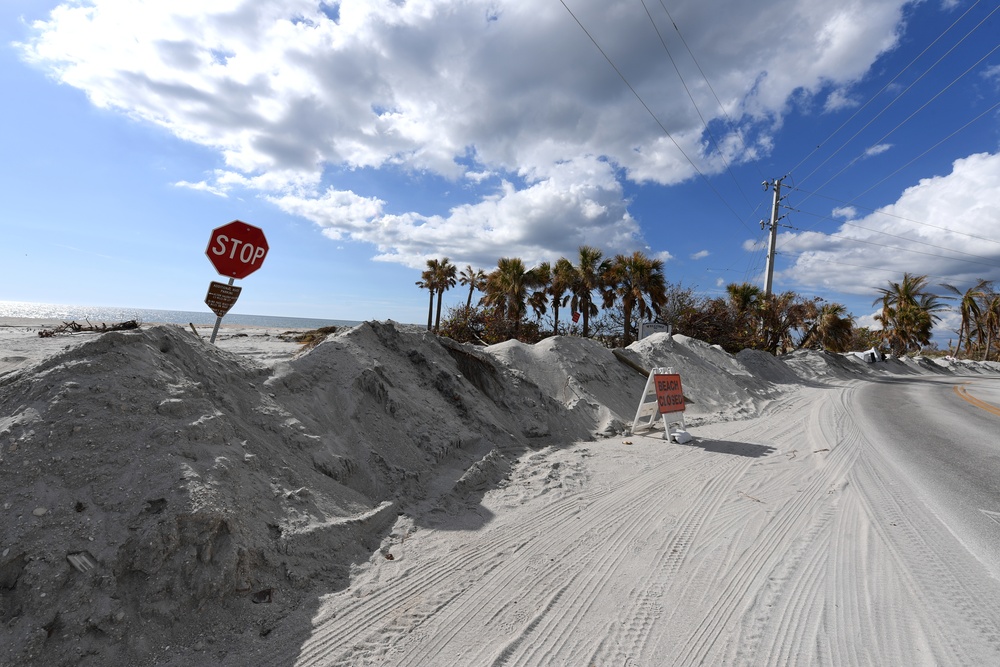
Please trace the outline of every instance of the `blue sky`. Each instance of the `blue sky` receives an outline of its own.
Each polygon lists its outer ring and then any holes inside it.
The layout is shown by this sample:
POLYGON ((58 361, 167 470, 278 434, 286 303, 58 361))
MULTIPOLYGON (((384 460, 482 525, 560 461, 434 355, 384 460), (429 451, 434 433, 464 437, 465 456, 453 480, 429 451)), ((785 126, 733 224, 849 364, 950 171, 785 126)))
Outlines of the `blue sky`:
MULTIPOLYGON (((995 0, 814 2, 810 0, 682 0, 375 0, 309 1, 5 0, 0 6, 0 155, 0 230, 0 300, 203 311, 208 282, 220 279, 204 254, 212 228, 238 218, 264 229, 271 249, 262 269, 238 283, 245 289, 232 312, 355 320, 425 321, 427 294, 414 286, 428 257, 490 270, 502 256, 521 256, 529 265, 568 256, 587 243, 611 255, 639 250, 664 259, 667 279, 715 295, 729 282, 763 282, 765 233, 758 223, 769 215, 771 196, 760 183, 784 177, 784 205, 774 288, 838 301, 867 324, 878 288, 910 271, 966 289, 977 278, 1000 280, 1000 16, 995 0)), ((465 301, 462 288, 446 294, 447 306, 465 301)))

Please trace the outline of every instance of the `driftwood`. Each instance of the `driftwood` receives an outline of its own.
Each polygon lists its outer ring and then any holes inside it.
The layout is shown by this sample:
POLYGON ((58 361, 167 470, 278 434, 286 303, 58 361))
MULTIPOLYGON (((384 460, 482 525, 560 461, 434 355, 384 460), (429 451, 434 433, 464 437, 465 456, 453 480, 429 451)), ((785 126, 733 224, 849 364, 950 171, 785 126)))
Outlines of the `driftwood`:
POLYGON ((52 329, 43 329, 38 332, 39 337, 48 338, 59 334, 92 333, 102 333, 110 331, 132 330, 140 328, 140 323, 136 320, 130 320, 110 325, 103 323, 99 325, 93 325, 87 320, 86 325, 82 325, 74 321, 69 322, 65 322, 61 325, 52 329))

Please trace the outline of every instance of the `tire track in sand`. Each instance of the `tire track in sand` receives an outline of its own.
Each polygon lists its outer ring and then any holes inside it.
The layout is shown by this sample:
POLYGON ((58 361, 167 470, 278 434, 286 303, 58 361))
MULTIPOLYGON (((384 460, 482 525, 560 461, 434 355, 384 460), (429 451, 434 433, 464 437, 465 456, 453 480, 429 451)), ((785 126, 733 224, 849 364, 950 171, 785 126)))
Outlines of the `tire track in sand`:
MULTIPOLYGON (((627 542, 650 520, 649 499, 670 476, 659 469, 661 464, 619 485, 569 496, 542 509, 520 524, 501 527, 479 536, 466 545, 429 563, 420 563, 416 569, 357 600, 349 601, 336 611, 336 617, 318 618, 313 636, 303 648, 298 665, 362 664, 363 659, 383 660, 393 644, 401 641, 411 645, 401 658, 405 664, 420 664, 422 660, 434 661, 445 645, 475 618, 499 618, 505 598, 496 594, 517 583, 525 587, 520 600, 535 601, 523 595, 543 596, 566 577, 543 563, 537 570, 539 582, 531 582, 532 564, 548 556, 550 564, 561 558, 558 570, 565 573, 567 562, 578 570, 590 563, 601 550, 592 545, 604 536, 602 547, 610 541, 627 542), (427 641, 426 649, 413 639, 413 631, 433 618, 435 628, 446 629, 427 641), (621 526, 609 529, 608 523, 620 514, 632 517, 621 526), (570 520, 575 524, 572 530, 557 530, 570 520), (456 571, 473 575, 456 577, 456 571)), ((614 556, 614 549, 603 556, 597 567, 607 568, 614 556)))
MULTIPOLYGON (((772 664, 773 656, 761 651, 766 621, 772 613, 769 598, 784 585, 791 571, 797 571, 812 546, 822 539, 832 515, 831 505, 857 453, 856 445, 839 433, 841 407, 832 401, 829 392, 809 392, 810 409, 795 412, 794 428, 785 431, 775 442, 781 444, 803 440, 831 451, 818 464, 809 463, 807 458, 773 457, 754 474, 758 486, 752 487, 753 497, 763 504, 753 530, 744 530, 738 523, 747 519, 747 511, 719 512, 726 519, 714 527, 715 539, 736 533, 741 537, 724 549, 727 567, 719 570, 717 560, 704 563, 692 579, 703 583, 700 598, 685 590, 680 598, 700 611, 703 618, 679 646, 656 647, 656 657, 670 664, 772 664), (818 441, 811 424, 819 424, 826 436, 818 441), (771 574, 762 578, 761 571, 771 574)), ((797 625, 804 603, 800 603, 793 615, 791 626, 797 625)))

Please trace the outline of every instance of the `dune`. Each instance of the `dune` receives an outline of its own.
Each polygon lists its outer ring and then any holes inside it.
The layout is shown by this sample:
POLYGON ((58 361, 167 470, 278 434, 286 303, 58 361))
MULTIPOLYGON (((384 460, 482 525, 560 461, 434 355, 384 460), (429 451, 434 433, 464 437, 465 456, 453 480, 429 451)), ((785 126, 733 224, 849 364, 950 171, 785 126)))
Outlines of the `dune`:
POLYGON ((802 351, 780 358, 747 350, 735 356, 695 339, 657 334, 615 352, 587 339, 557 336, 532 346, 513 341, 484 348, 464 345, 394 322, 371 322, 338 331, 310 348, 275 330, 224 328, 216 346, 182 326, 158 325, 134 331, 38 338, 39 323, 20 321, 0 326, 0 484, 4 522, 0 534, 0 665, 230 665, 999 664, 997 585, 967 561, 955 539, 932 515, 913 513, 914 534, 890 536, 889 517, 866 502, 898 503, 890 484, 857 455, 863 436, 838 413, 853 384, 888 375, 1000 375, 1000 364, 916 359, 867 364, 854 356, 802 351), (670 367, 683 377, 692 445, 669 443, 661 430, 629 432, 646 381, 639 369, 670 367), (956 600, 955 577, 979 592, 956 600))

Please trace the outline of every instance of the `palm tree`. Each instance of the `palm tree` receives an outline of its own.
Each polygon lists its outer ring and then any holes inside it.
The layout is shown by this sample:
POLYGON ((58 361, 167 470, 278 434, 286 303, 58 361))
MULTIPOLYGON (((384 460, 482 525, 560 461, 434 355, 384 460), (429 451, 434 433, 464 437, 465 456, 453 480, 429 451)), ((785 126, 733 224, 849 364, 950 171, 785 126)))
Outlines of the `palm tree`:
POLYGON ((794 347, 793 338, 795 332, 801 330, 819 315, 815 300, 805 300, 791 290, 780 294, 773 294, 762 299, 759 309, 761 317, 760 335, 754 343, 756 348, 765 350, 774 354, 784 353, 794 347))
POLYGON ((528 292, 536 283, 537 278, 533 272, 526 269, 523 261, 519 258, 501 258, 496 269, 487 276, 486 293, 485 300, 487 304, 495 307, 498 313, 512 323, 515 337, 520 333, 520 323, 525 314, 528 292))
POLYGON ((540 321, 542 316, 546 313, 548 300, 548 289, 552 279, 552 270, 551 265, 547 262, 543 262, 531 270, 535 278, 534 291, 529 295, 528 302, 534 312, 537 320, 540 321))
POLYGON ((590 246, 581 246, 579 250, 578 263, 572 289, 572 300, 571 307, 573 311, 581 313, 583 318, 583 337, 589 336, 589 320, 591 316, 596 316, 599 311, 593 300, 593 291, 604 288, 604 278, 611 264, 606 260, 602 261, 602 252, 590 246))
POLYGON ((434 330, 439 332, 443 293, 456 285, 456 275, 457 267, 449 262, 449 258, 445 257, 438 264, 435 270, 434 282, 437 293, 437 309, 434 330))
POLYGON ((965 342, 965 350, 967 355, 971 348, 973 336, 973 327, 975 327, 977 335, 982 333, 980 323, 981 313, 980 302, 986 297, 987 291, 991 288, 992 282, 984 279, 980 279, 977 283, 963 293, 957 288, 949 284, 940 285, 955 294, 959 301, 959 309, 961 320, 956 348, 956 355, 961 354, 963 342, 965 342))
POLYGON ((989 291, 984 301, 984 306, 982 310, 982 338, 984 342, 984 350, 982 360, 985 361, 989 360, 989 356, 993 342, 1000 334, 1000 293, 989 291))
POLYGON ((485 288, 486 278, 486 274, 484 270, 480 269, 474 269, 471 265, 467 265, 459 274, 459 284, 470 287, 466 305, 467 309, 471 308, 471 303, 474 291, 477 290, 481 291, 485 288))
POLYGON ((764 292, 760 287, 751 283, 745 282, 740 284, 732 283, 727 285, 728 305, 732 317, 734 329, 732 334, 742 347, 758 348, 756 341, 758 337, 759 323, 764 300, 764 292))
POLYGON ((631 341, 631 323, 633 310, 637 310, 638 318, 645 318, 654 313, 659 314, 666 301, 666 282, 662 271, 663 265, 662 260, 650 258, 638 251, 629 256, 620 254, 615 256, 608 273, 608 290, 604 306, 610 306, 616 298, 621 300, 624 323, 623 346, 629 345, 631 341))
POLYGON ((907 272, 900 283, 889 281, 889 288, 879 288, 880 297, 874 300, 873 305, 881 302, 883 311, 874 317, 883 327, 883 339, 889 346, 892 353, 899 356, 909 351, 918 352, 923 345, 929 345, 934 324, 940 319, 937 313, 945 307, 938 296, 926 291, 928 276, 915 276, 907 272))
POLYGON ((547 291, 552 300, 553 314, 553 334, 558 335, 559 308, 566 305, 570 297, 567 293, 572 289, 575 273, 575 269, 569 260, 564 257, 558 260, 552 269, 551 276, 547 291))
POLYGON ((800 348, 818 347, 828 351, 837 353, 847 351, 850 347, 852 341, 854 329, 854 318, 847 313, 845 306, 838 303, 827 303, 820 308, 814 321, 802 340, 800 348))
POLYGON ((421 280, 415 283, 420 289, 429 289, 429 306, 427 328, 428 332, 432 329, 434 308, 434 298, 436 290, 436 273, 438 265, 438 260, 427 260, 426 264, 428 268, 421 273, 421 280))

